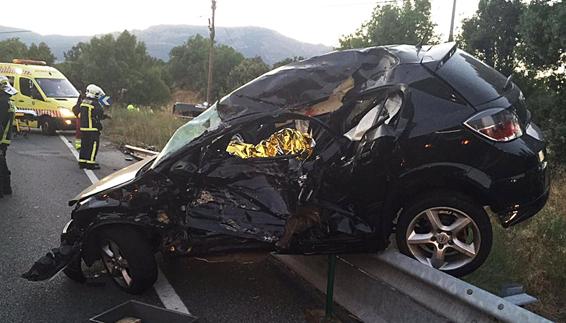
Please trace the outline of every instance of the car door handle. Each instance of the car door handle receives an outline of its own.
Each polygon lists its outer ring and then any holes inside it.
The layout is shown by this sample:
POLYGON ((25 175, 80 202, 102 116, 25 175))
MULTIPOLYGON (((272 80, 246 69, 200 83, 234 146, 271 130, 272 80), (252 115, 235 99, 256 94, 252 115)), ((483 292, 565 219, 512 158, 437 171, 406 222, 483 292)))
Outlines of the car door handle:
POLYGON ((18 100, 18 102, 21 102, 22 103, 26 101, 22 100, 18 100))

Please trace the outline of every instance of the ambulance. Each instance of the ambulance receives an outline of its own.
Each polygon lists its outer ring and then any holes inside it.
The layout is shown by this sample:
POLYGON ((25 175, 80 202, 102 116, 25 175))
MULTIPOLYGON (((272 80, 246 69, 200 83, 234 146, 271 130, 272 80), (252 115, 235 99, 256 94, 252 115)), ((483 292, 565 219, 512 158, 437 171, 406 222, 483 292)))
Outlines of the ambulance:
POLYGON ((61 72, 42 61, 15 59, 10 63, 0 63, 0 75, 5 75, 19 92, 11 98, 20 114, 26 115, 27 126, 40 129, 44 134, 51 135, 55 134, 56 130, 74 130, 76 119, 72 111, 80 94, 71 83, 61 72))

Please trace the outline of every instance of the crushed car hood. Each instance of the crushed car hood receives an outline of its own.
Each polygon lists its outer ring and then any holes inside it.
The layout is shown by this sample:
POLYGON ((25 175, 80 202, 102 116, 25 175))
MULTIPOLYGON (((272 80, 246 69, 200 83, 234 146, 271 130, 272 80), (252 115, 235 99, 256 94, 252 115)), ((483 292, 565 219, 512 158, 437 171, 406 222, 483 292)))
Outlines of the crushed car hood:
POLYGON ((96 183, 90 186, 84 190, 71 200, 69 202, 70 207, 81 200, 102 192, 107 190, 130 182, 135 179, 137 174, 142 167, 153 161, 154 157, 150 157, 135 163, 124 168, 102 179, 96 183))

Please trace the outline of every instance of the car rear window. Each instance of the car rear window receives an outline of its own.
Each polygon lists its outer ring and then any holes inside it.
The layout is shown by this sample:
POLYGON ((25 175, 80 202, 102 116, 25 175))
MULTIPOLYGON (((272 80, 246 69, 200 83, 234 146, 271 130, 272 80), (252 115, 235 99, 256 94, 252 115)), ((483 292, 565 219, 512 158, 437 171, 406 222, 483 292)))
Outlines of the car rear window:
POLYGON ((493 68, 489 66, 463 51, 457 50, 455 54, 449 59, 436 71, 437 75, 446 81, 452 86, 472 104, 477 105, 496 99, 504 93, 504 89, 507 78, 493 68))

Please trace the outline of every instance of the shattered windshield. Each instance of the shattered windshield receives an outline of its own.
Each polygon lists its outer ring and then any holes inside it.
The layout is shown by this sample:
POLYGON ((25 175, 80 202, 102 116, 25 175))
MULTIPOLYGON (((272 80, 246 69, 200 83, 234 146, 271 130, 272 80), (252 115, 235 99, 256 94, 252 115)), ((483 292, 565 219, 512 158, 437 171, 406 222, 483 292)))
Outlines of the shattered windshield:
POLYGON ((215 104, 195 118, 188 122, 177 130, 170 139, 164 148, 156 158, 152 166, 152 168, 159 164, 161 161, 206 132, 217 129, 221 123, 215 104))

